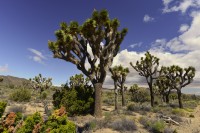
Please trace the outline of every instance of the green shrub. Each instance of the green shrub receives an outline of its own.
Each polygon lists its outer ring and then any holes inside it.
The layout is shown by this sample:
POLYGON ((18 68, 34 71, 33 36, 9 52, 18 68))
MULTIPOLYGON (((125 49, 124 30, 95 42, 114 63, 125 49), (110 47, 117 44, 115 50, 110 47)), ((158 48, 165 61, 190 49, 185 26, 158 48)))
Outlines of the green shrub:
POLYGON ((163 133, 165 128, 165 124, 164 121, 158 121, 154 122, 151 126, 153 133, 163 133))
POLYGON ((143 103, 144 102, 149 102, 150 100, 150 98, 148 90, 143 88, 139 88, 137 92, 133 93, 131 93, 131 101, 143 103))
POLYGON ((23 124, 23 126, 16 132, 19 133, 32 133, 33 130, 35 125, 42 122, 42 118, 39 112, 37 112, 32 115, 27 117, 23 124))
POLYGON ((145 117, 141 117, 139 120, 139 121, 144 127, 145 128, 148 130, 153 132, 154 133, 163 133, 165 129, 165 125, 164 121, 158 120, 152 120, 145 117))
POLYGON ((77 86, 73 88, 71 88, 67 86, 66 87, 61 89, 62 90, 56 90, 56 91, 53 95, 53 103, 54 107, 58 108, 59 107, 64 106, 66 109, 68 113, 68 115, 72 115, 83 114, 93 113, 94 99, 94 92, 93 87, 85 85, 86 86, 77 86))
POLYGON ((128 112, 129 111, 132 111, 137 112, 141 110, 139 109, 141 109, 139 105, 134 103, 130 103, 127 107, 128 112))
POLYGON ((58 110, 55 110, 53 114, 50 116, 49 117, 47 121, 41 126, 40 132, 47 132, 49 131, 51 133, 74 133, 76 132, 76 128, 74 123, 68 120, 66 114, 65 110, 62 108, 58 110))
POLYGON ((198 106, 198 102, 193 100, 191 101, 185 101, 184 106, 186 108, 194 109, 198 106))
POLYGON ((180 116, 185 116, 186 114, 185 110, 184 109, 176 108, 174 109, 172 109, 172 114, 180 116))
POLYGON ((27 89, 21 88, 16 89, 13 93, 10 94, 9 99, 13 101, 20 102, 26 102, 30 101, 31 97, 31 94, 29 90, 27 89))
POLYGON ((7 103, 5 102, 1 102, 0 100, 0 118, 1 118, 5 110, 7 103))
POLYGON ((46 124, 43 125, 41 129, 41 132, 45 132, 46 130, 50 130, 50 132, 55 133, 75 133, 76 129, 75 124, 67 119, 67 116, 60 116, 54 117, 56 116, 50 116, 47 121, 46 124))

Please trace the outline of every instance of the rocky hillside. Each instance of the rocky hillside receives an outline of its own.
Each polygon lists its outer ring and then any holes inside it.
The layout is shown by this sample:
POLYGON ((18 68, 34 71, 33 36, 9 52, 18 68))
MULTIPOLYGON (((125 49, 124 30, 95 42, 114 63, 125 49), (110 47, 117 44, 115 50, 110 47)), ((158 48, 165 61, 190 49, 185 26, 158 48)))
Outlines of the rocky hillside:
POLYGON ((1 78, 2 76, 3 80, 4 81, 0 82, 0 86, 4 86, 13 85, 18 86, 24 84, 25 82, 29 82, 30 81, 24 78, 15 77, 11 76, 6 76, 0 75, 1 78))

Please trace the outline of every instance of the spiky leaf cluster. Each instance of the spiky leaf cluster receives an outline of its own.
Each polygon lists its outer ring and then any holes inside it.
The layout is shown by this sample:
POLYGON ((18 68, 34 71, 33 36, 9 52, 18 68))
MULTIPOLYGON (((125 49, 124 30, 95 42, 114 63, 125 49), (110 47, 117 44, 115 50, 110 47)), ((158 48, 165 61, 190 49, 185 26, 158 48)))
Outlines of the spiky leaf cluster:
POLYGON ((180 66, 174 65, 173 66, 167 67, 162 67, 161 69, 161 73, 165 75, 169 79, 171 83, 173 88, 176 89, 184 87, 192 82, 195 75, 195 71, 196 71, 194 67, 190 66, 187 68, 181 68, 180 66))
POLYGON ((152 55, 147 51, 145 54, 145 58, 143 57, 141 57, 141 60, 136 62, 136 65, 133 65, 131 61, 130 64, 137 72, 139 72, 139 75, 142 76, 146 77, 147 78, 156 74, 158 70, 159 62, 159 58, 156 57, 152 55))
POLYGON ((130 87, 129 92, 131 92, 133 94, 138 92, 139 88, 140 87, 136 84, 134 84, 130 87))
POLYGON ((173 89, 169 86, 171 85, 171 81, 165 76, 161 76, 157 78, 155 84, 154 82, 154 86, 158 89, 157 91, 161 94, 162 94, 169 90, 169 89, 173 89))
POLYGON ((126 77, 129 72, 129 71, 128 67, 125 68, 121 65, 117 66, 113 66, 115 67, 109 69, 112 75, 113 76, 111 76, 114 81, 117 82, 118 82, 119 86, 121 83, 124 83, 126 79, 126 77))
POLYGON ((70 82, 69 83, 72 88, 76 86, 84 85, 85 81, 83 74, 77 74, 75 75, 70 77, 70 82))
POLYGON ((52 78, 45 78, 41 76, 43 75, 39 74, 40 75, 36 76, 32 79, 30 78, 29 80, 31 81, 31 85, 33 88, 34 89, 40 92, 41 93, 45 90, 49 89, 52 85, 52 78))
POLYGON ((105 78, 106 69, 112 64, 113 59, 119 51, 120 45, 124 38, 127 32, 127 29, 123 29, 118 32, 119 22, 117 19, 110 19, 107 11, 103 10, 99 12, 94 10, 92 17, 88 19, 81 25, 77 22, 73 21, 68 24, 64 22, 60 24, 60 29, 55 32, 57 39, 56 41, 48 41, 49 48, 53 53, 55 58, 59 58, 72 63, 76 65, 79 70, 80 70, 87 76, 92 80, 98 81, 99 80, 104 80, 105 78), (99 67, 98 71, 99 71, 100 76, 95 78, 96 67, 99 67), (90 70, 86 69, 85 64, 86 61, 88 61, 90 65, 90 70), (89 52, 89 46, 92 49, 89 52), (97 65, 99 62, 99 66, 97 65))

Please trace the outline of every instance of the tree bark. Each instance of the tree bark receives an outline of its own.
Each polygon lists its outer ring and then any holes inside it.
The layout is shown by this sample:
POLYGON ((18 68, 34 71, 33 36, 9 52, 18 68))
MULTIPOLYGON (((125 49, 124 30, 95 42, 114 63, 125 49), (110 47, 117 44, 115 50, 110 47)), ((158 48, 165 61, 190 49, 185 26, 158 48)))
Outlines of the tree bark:
POLYGON ((169 90, 166 95, 166 103, 169 104, 169 96, 171 92, 171 90, 169 90))
POLYGON ((151 76, 150 78, 150 82, 146 76, 146 80, 148 84, 150 91, 151 103, 151 107, 154 107, 154 95, 153 88, 152 83, 153 85, 153 80, 151 76))
POLYGON ((166 94, 162 94, 162 102, 166 102, 165 95, 166 94))
POLYGON ((165 95, 166 103, 169 104, 169 95, 167 95, 169 94, 165 95))
POLYGON ((102 103, 101 99, 102 87, 103 83, 94 83, 95 95, 95 100, 94 115, 95 117, 100 118, 102 117, 102 106, 101 103, 102 105, 101 101, 102 103))
POLYGON ((117 83, 116 82, 114 83, 115 87, 115 109, 118 113, 118 96, 117 83))
POLYGON ((178 100, 179 104, 179 108, 183 108, 182 99, 181 94, 181 90, 177 89, 178 100))
POLYGON ((125 96, 124 91, 124 84, 121 85, 122 98, 122 106, 123 108, 126 104, 125 101, 125 97, 124 94, 125 96))
POLYGON ((151 106, 154 107, 154 95, 152 86, 149 86, 151 99, 151 106))

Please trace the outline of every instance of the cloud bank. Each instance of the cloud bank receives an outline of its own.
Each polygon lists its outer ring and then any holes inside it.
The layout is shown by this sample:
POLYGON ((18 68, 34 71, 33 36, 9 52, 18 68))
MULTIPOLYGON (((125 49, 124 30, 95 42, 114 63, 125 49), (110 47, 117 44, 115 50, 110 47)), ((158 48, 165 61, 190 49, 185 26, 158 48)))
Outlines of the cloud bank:
MULTIPOLYGON (((184 68, 190 66, 192 66, 196 68, 196 74, 194 80, 194 82, 188 86, 186 87, 191 88, 195 88, 200 87, 200 67, 199 63, 200 59, 200 23, 200 0, 181 0, 177 2, 178 1, 172 0, 163 0, 163 6, 164 4, 163 13, 180 12, 183 14, 187 12, 188 11, 192 20, 190 24, 182 24, 177 32, 181 34, 180 35, 174 37, 169 40, 168 40, 164 38, 159 38, 155 40, 155 41, 151 43, 151 48, 149 49, 150 53, 154 55, 159 58, 160 58, 160 66, 165 66, 178 65, 184 68), (190 11, 189 9, 194 9, 190 11)), ((139 84, 141 86, 147 86, 146 82, 144 77, 139 76, 137 72, 131 67, 129 63, 132 62, 134 65, 138 59, 139 61, 141 57, 144 57, 145 51, 143 52, 129 51, 126 49, 120 52, 114 59, 113 64, 112 66, 119 65, 121 64, 122 66, 127 67, 129 68, 130 72, 127 77, 126 86, 129 86, 135 83, 139 84)), ((106 78, 104 86, 108 88, 113 88, 113 82, 111 78, 111 75, 108 71, 108 75, 106 78)), ((149 20, 154 20, 149 18, 152 18, 148 16, 144 18, 144 22, 149 22, 149 20)), ((133 45, 133 47, 137 46, 138 45, 133 45)))

